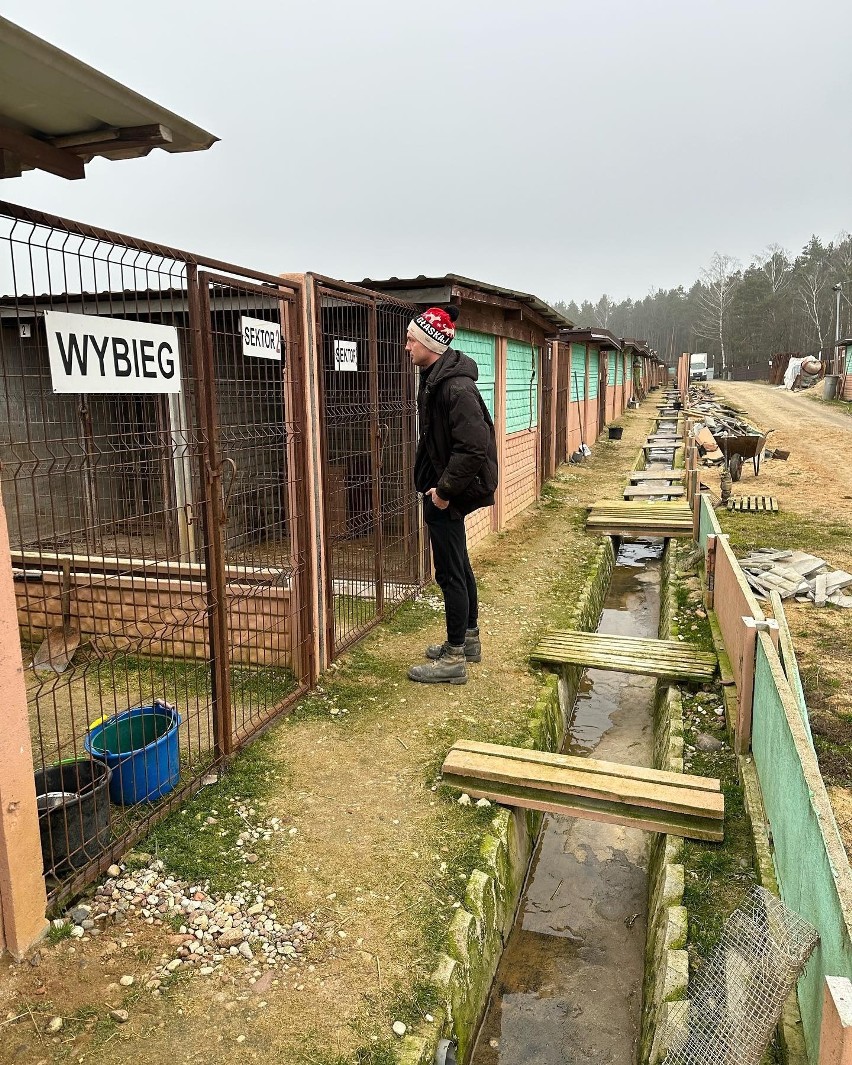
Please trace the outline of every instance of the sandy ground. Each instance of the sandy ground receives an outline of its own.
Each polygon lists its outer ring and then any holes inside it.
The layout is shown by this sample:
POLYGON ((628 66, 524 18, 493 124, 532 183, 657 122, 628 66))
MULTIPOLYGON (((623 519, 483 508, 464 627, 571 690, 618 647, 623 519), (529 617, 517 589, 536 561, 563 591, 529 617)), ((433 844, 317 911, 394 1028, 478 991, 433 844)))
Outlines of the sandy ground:
POLYGON ((562 468, 540 503, 475 552, 474 565, 480 580, 484 658, 465 687, 411 685, 404 676, 410 662, 422 660, 424 642, 441 639, 441 615, 416 631, 389 623, 380 627, 323 678, 310 712, 279 724, 271 744, 281 769, 271 784, 263 812, 279 816, 296 831, 270 853, 271 878, 285 898, 288 920, 315 913, 326 931, 303 966, 278 980, 252 983, 251 965, 237 958, 206 978, 193 973, 166 993, 154 997, 139 986, 168 945, 170 928, 109 929, 100 939, 44 946, 36 965, 11 966, 0 973, 0 1061, 29 1063, 81 1062, 116 1065, 239 1061, 289 1065, 347 1065, 357 1057, 358 1065, 388 1065, 394 1058, 379 1055, 400 1002, 410 1010, 413 994, 431 970, 440 944, 428 931, 448 925, 487 822, 435 790, 435 774, 448 747, 461 735, 514 743, 526 734, 528 714, 542 680, 529 666, 528 655, 540 630, 568 616, 598 541, 583 532, 585 506, 599 498, 619 498, 625 477, 655 413, 656 398, 626 416, 622 442, 600 441, 587 465, 562 468), (61 1033, 51 1036, 44 1031, 48 1019, 56 1014, 70 1019, 61 1033), (131 1017, 125 1025, 112 1024, 108 1011, 124 1003, 131 1017), (116 982, 122 973, 138 980, 127 996, 116 982), (474 845, 467 866, 453 858, 472 840, 474 845))
MULTIPOLYGON (((751 519, 752 536, 760 546, 772 546, 777 523, 794 528, 800 549, 818 554, 834 566, 852 573, 852 418, 841 409, 824 404, 803 393, 791 393, 763 384, 713 382, 713 390, 732 405, 742 408, 761 429, 774 429, 767 446, 791 451, 788 461, 765 460, 756 479, 750 461, 744 463, 742 480, 733 486, 734 495, 773 495, 779 500, 780 515, 751 519), (809 528, 815 539, 827 530, 834 532, 829 541, 815 548, 807 542, 809 528)), ((818 756, 848 853, 852 856, 852 610, 788 603, 784 605, 792 631, 809 708, 818 756)), ((702 481, 718 492, 719 474, 702 468, 702 481)))

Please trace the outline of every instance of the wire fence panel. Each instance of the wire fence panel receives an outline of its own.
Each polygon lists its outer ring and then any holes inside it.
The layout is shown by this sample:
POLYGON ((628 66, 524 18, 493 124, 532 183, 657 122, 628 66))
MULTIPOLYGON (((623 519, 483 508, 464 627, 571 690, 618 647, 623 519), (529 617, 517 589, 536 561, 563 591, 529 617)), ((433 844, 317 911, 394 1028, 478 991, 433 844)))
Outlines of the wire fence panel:
MULTIPOLYGON (((0 477, 7 512, 32 733, 42 844, 50 896, 54 901, 77 891, 191 792, 236 745, 304 690, 311 677, 306 591, 303 414, 288 396, 280 360, 251 358, 241 346, 241 317, 281 327, 295 293, 281 291, 267 275, 198 284, 198 259, 180 252, 0 203, 0 477)), ((206 264, 245 275, 251 272, 210 261, 206 264)))
POLYGON ((322 434, 325 499, 328 641, 333 657, 371 627, 392 606, 415 594, 422 581, 420 510, 413 484, 413 462, 416 443, 416 381, 405 348, 407 326, 416 310, 411 306, 349 286, 324 281, 317 289, 316 321, 322 382, 322 434))

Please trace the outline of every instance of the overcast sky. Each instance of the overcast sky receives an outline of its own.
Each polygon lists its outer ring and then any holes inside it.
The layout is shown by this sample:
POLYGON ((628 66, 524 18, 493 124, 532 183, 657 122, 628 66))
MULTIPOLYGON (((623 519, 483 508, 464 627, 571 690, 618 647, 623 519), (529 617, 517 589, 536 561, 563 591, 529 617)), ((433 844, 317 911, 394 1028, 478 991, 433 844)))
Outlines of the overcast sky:
POLYGON ((587 0, 325 1, 296 3, 153 0, 132 4, 86 0, 4 0, 3 15, 217 135, 222 142, 202 153, 90 164, 86 181, 71 182, 35 172, 1 183, 0 196, 54 213, 271 271, 313 270, 348 279, 454 272, 555 299, 643 296, 650 288, 689 284, 716 250, 746 259, 772 241, 797 251, 813 231, 827 239, 852 226, 852 5, 846 0, 587 0))

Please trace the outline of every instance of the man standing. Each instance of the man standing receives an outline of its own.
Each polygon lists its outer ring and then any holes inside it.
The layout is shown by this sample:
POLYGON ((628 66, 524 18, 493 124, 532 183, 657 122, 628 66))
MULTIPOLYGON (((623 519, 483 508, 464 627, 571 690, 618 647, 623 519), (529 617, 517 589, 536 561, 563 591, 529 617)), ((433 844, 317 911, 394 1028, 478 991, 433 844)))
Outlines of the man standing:
POLYGON ((475 510, 493 505, 498 479, 497 453, 494 425, 476 385, 478 370, 474 360, 449 346, 454 338, 458 309, 450 305, 447 309, 431 308, 419 314, 408 326, 406 349, 414 365, 421 369, 417 401, 420 425, 414 472, 415 488, 424 495, 424 517, 429 531, 435 578, 444 596, 447 642, 428 647, 425 653, 431 664, 411 666, 407 677, 416 682, 462 684, 467 682, 467 661, 481 661, 477 588, 467 549, 464 517, 475 510))

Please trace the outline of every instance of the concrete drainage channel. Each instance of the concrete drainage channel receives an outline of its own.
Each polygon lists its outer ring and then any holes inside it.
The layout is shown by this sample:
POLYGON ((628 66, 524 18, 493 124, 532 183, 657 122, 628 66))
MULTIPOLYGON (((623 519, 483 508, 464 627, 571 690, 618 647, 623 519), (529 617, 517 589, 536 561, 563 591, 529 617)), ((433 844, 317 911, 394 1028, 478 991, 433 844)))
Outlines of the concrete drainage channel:
MULTIPOLYGON (((634 1061, 640 1033, 647 897, 648 835, 641 830, 559 815, 545 815, 518 915, 498 969, 497 977, 472 1058, 473 1065, 505 1065, 522 1062, 538 1065, 634 1061)), ((582 676, 564 752, 641 765, 650 765, 653 754, 653 711, 656 687, 655 678, 590 669, 582 676)), ((625 543, 618 553, 598 632, 655 638, 658 631, 662 541, 625 543)))
MULTIPOLYGON (((449 931, 446 952, 433 977, 444 1007, 423 1032, 405 1037, 401 1049, 401 1065, 564 1065, 568 1062, 624 1063, 647 1060, 655 1029, 665 1017, 666 1002, 684 994, 686 978, 685 915, 680 913, 683 887, 670 837, 576 818, 500 808, 481 849, 482 866, 473 873, 449 931)), ((569 666, 546 680, 531 719, 529 747, 672 769, 670 753, 683 736, 669 705, 676 690, 650 678, 569 666)), ((675 541, 636 541, 620 545, 617 560, 612 540, 604 539, 599 547, 578 606, 575 628, 634 636, 669 638, 675 541)), ((670 468, 671 462, 651 453, 649 465, 670 468)))

